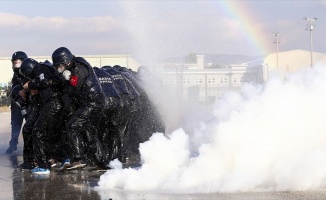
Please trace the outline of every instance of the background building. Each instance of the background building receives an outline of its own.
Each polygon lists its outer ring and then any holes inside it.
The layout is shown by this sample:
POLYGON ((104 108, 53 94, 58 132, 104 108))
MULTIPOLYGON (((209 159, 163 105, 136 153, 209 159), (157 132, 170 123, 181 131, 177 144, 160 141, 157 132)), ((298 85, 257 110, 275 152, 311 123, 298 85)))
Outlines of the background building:
MULTIPOLYGON (((272 73, 277 74, 283 79, 285 79, 286 74, 297 71, 303 68, 310 67, 311 61, 310 51, 298 50, 292 50, 294 51, 278 52, 278 63, 277 61, 276 54, 271 54, 264 58, 251 58, 252 60, 241 60, 244 62, 237 64, 236 63, 230 64, 213 63, 211 62, 206 64, 204 55, 197 55, 196 63, 189 64, 175 63, 164 64, 160 67, 162 75, 163 86, 169 87, 175 90, 176 93, 182 94, 183 98, 191 99, 199 103, 211 103, 215 101, 215 99, 225 92, 230 90, 237 91, 246 83, 261 84, 268 80, 269 75, 272 73)), ((314 52, 314 65, 324 65, 326 68, 326 54, 314 52)))
POLYGON ((224 92, 232 90, 238 92, 244 83, 252 83, 259 84, 263 83, 263 69, 262 61, 257 65, 250 65, 249 63, 231 64, 221 63, 205 62, 205 55, 196 55, 196 63, 189 64, 175 63, 163 64, 161 67, 162 80, 163 86, 171 88, 178 94, 182 95, 182 97, 200 104, 209 104, 214 102, 216 98, 223 94, 224 92))
MULTIPOLYGON (((298 50, 294 50, 290 51, 280 52, 278 54, 278 64, 277 61, 277 55, 276 53, 268 55, 263 61, 264 71, 264 78, 265 82, 267 80, 270 73, 272 73, 276 72, 284 79, 287 73, 289 73, 297 71, 303 68, 310 67, 311 63, 311 53, 310 51, 298 50)), ((318 65, 322 65, 326 67, 326 54, 324 53, 313 52, 313 58, 314 62, 313 64, 314 66, 318 65)))

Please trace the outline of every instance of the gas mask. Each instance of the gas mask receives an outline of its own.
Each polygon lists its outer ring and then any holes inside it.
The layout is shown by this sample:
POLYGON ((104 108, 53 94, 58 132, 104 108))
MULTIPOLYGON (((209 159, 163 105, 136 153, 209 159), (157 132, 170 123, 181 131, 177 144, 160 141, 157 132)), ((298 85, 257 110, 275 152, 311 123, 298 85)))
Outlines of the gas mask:
POLYGON ((20 62, 21 63, 17 63, 13 65, 13 68, 20 68, 20 67, 22 63, 20 62))
POLYGON ((22 62, 22 60, 18 59, 14 60, 12 62, 12 67, 14 72, 19 73, 19 70, 21 66, 22 62))
POLYGON ((62 72, 66 70, 66 67, 63 65, 59 65, 58 69, 57 67, 59 73, 62 74, 62 72))
POLYGON ((66 64, 62 64, 64 63, 57 65, 56 67, 58 72, 61 73, 62 73, 70 67, 66 64))
POLYGON ((71 72, 72 71, 68 70, 68 65, 66 64, 61 64, 56 67, 58 72, 63 76, 65 80, 70 80, 71 72))
POLYGON ((72 72, 68 70, 64 70, 62 73, 62 77, 63 76, 65 80, 70 80, 71 73, 72 72))
POLYGON ((14 68, 13 66, 13 69, 14 73, 19 74, 21 73, 19 73, 20 69, 21 68, 14 68))
POLYGON ((64 73, 62 72, 66 70, 63 68, 58 68, 58 72, 61 73, 59 74, 64 73))

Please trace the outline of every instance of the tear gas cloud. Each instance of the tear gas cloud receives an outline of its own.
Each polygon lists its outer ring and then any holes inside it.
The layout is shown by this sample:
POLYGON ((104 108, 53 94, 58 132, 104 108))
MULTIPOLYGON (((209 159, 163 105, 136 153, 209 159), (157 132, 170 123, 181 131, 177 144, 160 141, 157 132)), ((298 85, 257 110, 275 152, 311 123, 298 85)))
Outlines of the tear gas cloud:
MULTIPOLYGON (((216 100, 214 105, 213 118, 208 121, 198 121, 195 129, 193 123, 191 129, 183 125, 166 136, 162 133, 154 133, 150 139, 139 146, 143 166, 137 169, 122 169, 119 161, 115 160, 110 163, 113 168, 102 175, 96 189, 103 194, 110 189, 115 189, 133 191, 145 191, 171 193, 204 193, 227 192, 264 191, 291 191, 320 189, 325 187, 326 161, 326 68, 322 66, 316 66, 312 69, 308 68, 287 76, 285 81, 276 78, 272 78, 262 86, 245 85, 239 93, 229 92, 216 100)), ((193 115, 183 116, 183 121, 193 121, 193 115)))

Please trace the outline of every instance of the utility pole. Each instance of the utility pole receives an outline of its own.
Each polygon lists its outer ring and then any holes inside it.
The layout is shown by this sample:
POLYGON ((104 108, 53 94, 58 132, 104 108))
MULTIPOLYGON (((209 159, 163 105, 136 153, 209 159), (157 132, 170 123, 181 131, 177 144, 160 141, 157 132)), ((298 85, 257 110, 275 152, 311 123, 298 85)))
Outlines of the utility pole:
POLYGON ((306 25, 306 30, 309 30, 310 32, 310 43, 311 59, 311 68, 313 65, 313 55, 312 40, 312 32, 314 28, 314 26, 313 22, 317 21, 317 18, 311 18, 305 17, 303 18, 304 20, 309 22, 310 23, 306 25))
POLYGON ((276 32, 277 33, 272 33, 273 36, 275 36, 275 40, 276 41, 272 42, 276 44, 276 56, 277 70, 278 72, 279 65, 278 50, 278 46, 280 42, 279 40, 279 36, 280 34, 276 32))

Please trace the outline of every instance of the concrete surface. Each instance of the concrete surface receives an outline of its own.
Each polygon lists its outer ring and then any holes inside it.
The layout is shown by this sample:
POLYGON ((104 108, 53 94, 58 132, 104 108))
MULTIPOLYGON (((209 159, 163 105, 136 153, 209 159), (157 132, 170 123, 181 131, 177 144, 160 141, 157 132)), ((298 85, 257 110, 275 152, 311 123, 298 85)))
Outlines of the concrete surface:
POLYGON ((247 200, 251 199, 260 200, 307 200, 326 199, 326 190, 295 192, 259 192, 237 193, 219 194, 221 193, 207 194, 162 194, 135 192, 116 190, 110 190, 98 192, 93 188, 97 185, 101 172, 91 172, 87 170, 77 170, 69 172, 65 172, 51 171, 51 174, 47 176, 35 176, 28 171, 22 171, 17 167, 23 162, 22 153, 22 146, 23 144, 21 135, 19 141, 18 150, 12 154, 8 155, 4 153, 8 145, 10 137, 10 112, 2 112, 0 115, 0 200, 8 200, 12 199, 19 200, 39 199, 50 200, 55 199, 66 200, 77 200, 90 199, 95 200, 99 199, 114 200, 140 200, 205 200, 211 199, 228 200, 247 200))

